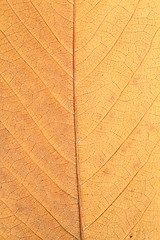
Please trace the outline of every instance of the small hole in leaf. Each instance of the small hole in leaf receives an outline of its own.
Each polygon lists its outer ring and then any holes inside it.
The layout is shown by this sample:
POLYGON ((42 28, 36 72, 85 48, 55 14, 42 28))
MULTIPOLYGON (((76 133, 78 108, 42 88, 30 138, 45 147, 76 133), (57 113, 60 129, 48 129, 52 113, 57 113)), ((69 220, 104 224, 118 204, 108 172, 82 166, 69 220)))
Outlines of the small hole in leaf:
POLYGON ((131 238, 134 236, 130 235, 130 239, 131 238))

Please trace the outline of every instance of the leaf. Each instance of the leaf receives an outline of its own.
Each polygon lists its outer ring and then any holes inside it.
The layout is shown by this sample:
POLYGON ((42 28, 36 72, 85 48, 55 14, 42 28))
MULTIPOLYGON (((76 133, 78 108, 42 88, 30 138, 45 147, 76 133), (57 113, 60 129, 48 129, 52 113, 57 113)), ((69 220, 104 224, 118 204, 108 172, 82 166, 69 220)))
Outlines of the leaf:
POLYGON ((125 240, 129 239, 142 240, 159 240, 160 234, 160 99, 160 0, 99 0, 73 1, 69 0, 39 1, 1 0, 0 30, 1 49, 0 47, 1 115, 0 131, 1 135, 0 208, 0 240, 37 240, 41 239, 50 240, 125 240))

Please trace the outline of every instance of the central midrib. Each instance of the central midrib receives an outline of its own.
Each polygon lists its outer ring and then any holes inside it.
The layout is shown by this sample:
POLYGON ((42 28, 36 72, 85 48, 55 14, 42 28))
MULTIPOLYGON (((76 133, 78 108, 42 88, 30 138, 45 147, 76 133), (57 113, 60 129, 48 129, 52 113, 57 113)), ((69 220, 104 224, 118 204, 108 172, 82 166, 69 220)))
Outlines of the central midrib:
POLYGON ((75 80, 76 82, 75 65, 75 27, 76 11, 76 7, 75 0, 73 2, 73 106, 74 124, 74 138, 75 150, 75 154, 76 172, 76 179, 77 189, 78 201, 78 205, 79 223, 79 227, 80 239, 78 240, 83 240, 83 229, 82 222, 81 205, 81 197, 80 199, 81 193, 80 185, 79 172, 80 171, 79 164, 78 152, 77 129, 77 119, 76 102, 76 87, 75 80))

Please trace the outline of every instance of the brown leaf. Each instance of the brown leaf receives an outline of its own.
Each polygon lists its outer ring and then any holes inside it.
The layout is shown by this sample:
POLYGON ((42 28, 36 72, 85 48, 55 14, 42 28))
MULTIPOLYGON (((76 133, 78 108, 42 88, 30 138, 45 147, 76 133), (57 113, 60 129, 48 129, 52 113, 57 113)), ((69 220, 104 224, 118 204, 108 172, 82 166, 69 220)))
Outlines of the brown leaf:
POLYGON ((140 240, 159 240, 160 234, 160 99, 160 0, 85 0, 60 0, 52 1, 28 0, 24 1, 16 0, 0 0, 0 12, 0 55, 1 106, 0 115, 1 119, 0 128, 1 137, 0 204, 0 240, 40 240, 125 240, 129 239, 140 240))

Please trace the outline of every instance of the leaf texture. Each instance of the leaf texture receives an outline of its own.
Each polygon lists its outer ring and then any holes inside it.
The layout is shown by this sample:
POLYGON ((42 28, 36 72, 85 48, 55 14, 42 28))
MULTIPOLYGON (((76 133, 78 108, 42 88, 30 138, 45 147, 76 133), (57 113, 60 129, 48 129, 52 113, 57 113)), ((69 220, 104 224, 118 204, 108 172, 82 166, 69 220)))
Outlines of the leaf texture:
POLYGON ((154 0, 47 0, 0 0, 0 7, 0 86, 1 91, 0 98, 1 103, 0 118, 1 149, 0 168, 0 240, 110 240, 125 240, 129 239, 140 240, 160 240, 160 79, 160 0, 154 0))

